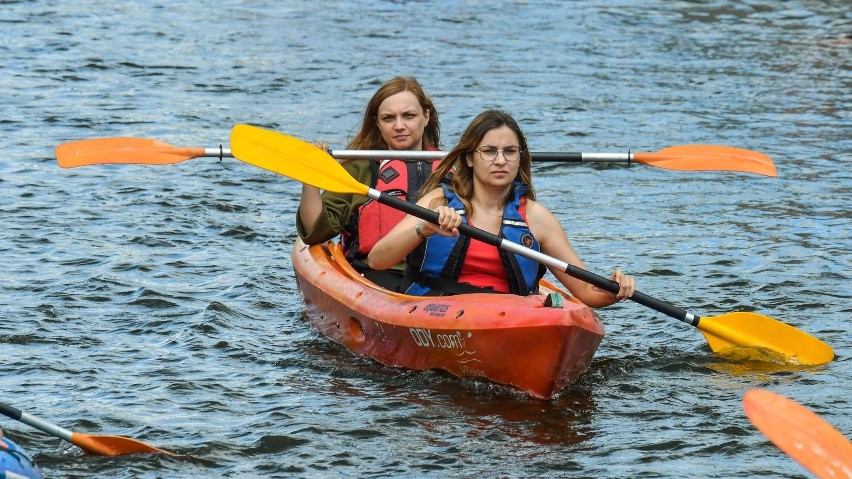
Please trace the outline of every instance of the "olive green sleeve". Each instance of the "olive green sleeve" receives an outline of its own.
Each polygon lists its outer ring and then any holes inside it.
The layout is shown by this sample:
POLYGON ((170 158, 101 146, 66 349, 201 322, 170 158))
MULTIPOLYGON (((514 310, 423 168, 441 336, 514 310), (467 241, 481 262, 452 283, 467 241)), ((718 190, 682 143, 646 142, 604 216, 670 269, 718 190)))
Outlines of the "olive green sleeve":
MULTIPOLYGON (((322 195, 322 212, 314 224, 306 227, 301 221, 298 210, 296 214, 296 220, 297 232, 302 240, 309 245, 325 242, 343 232, 351 220, 353 213, 366 202, 367 198, 360 195, 350 194, 343 194, 324 191, 322 195)), ((369 186, 373 183, 369 160, 354 160, 341 163, 345 170, 359 182, 369 186)))

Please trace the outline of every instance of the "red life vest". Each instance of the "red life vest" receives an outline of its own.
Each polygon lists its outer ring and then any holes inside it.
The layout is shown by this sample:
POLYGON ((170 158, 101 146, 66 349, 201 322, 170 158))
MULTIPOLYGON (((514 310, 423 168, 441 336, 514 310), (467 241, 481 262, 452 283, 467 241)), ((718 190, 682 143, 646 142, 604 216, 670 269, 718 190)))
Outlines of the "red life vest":
MULTIPOLYGON (((347 257, 350 261, 365 258, 375 244, 403 219, 406 214, 369 198, 352 216, 349 224, 340 239, 347 257)), ((379 163, 371 159, 372 182, 371 187, 379 191, 406 201, 415 202, 417 198, 412 198, 420 189, 428 178, 433 168, 437 167, 440 161, 406 161, 394 159, 384 159, 379 163)), ((426 148, 434 152, 437 148, 426 148)))

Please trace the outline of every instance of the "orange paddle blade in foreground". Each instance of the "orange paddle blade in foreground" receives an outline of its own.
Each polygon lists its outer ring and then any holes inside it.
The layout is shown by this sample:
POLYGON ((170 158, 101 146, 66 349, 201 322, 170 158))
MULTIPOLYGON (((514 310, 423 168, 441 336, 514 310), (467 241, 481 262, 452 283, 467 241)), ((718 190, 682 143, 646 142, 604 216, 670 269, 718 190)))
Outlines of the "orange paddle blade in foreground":
POLYGON ((769 391, 760 389, 751 389, 744 395, 743 404, 746 415, 757 428, 762 432, 779 448, 819 478, 826 479, 852 479, 852 442, 830 424, 813 412, 793 400, 769 391))

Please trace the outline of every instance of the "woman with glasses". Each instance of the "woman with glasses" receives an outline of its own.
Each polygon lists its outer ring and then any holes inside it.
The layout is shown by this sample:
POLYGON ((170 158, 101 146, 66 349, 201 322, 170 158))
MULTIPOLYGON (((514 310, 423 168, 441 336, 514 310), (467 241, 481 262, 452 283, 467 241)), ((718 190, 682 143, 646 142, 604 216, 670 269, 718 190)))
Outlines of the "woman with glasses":
MULTIPOLYGON (((510 293, 524 295, 534 293, 544 272, 543 266, 528 258, 458 235, 458 225, 465 223, 585 269, 556 217, 536 200, 531 181, 531 159, 524 136, 515 120, 503 111, 489 110, 480 114, 470 123, 457 144, 434 171, 421 190, 419 205, 436 211, 439 216, 439 226, 408 215, 373 248, 368 257, 368 263, 372 269, 388 268, 408 256, 405 276, 399 291, 415 295, 439 295, 478 292, 510 293), (451 181, 441 181, 451 172, 451 181)), ((559 270, 550 270, 570 292, 589 306, 602 307, 630 297, 635 290, 635 279, 616 268, 611 278, 621 286, 616 296, 592 286, 559 270)))
MULTIPOLYGON (((305 243, 310 245, 324 242, 338 235, 345 253, 352 265, 368 279, 389 289, 397 289, 402 276, 403 265, 390 265, 388 271, 373 271, 366 266, 366 256, 376 242, 404 217, 404 213, 358 195, 321 192, 318 188, 304 184, 296 221, 298 234, 305 243)), ((384 83, 374 94, 365 109, 361 130, 348 145, 348 149, 359 150, 438 150, 440 146, 440 126, 438 114, 431 100, 424 92, 417 80, 412 77, 396 77, 384 83)), ((431 161, 405 161, 394 158, 390 151, 386 159, 344 161, 343 166, 357 181, 402 199, 414 202, 413 197, 429 176, 433 165, 431 161)), ((327 151, 329 146, 319 142, 317 146, 327 151)))

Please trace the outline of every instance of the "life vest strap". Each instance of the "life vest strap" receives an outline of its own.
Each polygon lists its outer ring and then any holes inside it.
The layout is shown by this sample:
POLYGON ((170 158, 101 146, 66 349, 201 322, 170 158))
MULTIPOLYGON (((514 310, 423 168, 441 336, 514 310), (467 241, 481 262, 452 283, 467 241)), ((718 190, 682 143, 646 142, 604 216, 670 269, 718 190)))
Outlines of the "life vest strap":
POLYGON ((433 291, 425 295, 431 296, 450 295, 479 293, 500 294, 505 294, 490 288, 485 288, 472 285, 468 283, 460 283, 448 279, 431 277, 421 272, 407 268, 404 277, 404 282, 413 283, 417 283, 428 288, 433 291))

